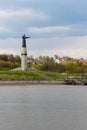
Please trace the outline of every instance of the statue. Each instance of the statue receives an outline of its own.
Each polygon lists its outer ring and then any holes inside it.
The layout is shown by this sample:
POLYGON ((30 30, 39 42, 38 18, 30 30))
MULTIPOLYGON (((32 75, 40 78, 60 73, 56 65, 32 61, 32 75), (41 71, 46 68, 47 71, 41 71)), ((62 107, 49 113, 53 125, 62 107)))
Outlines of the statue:
POLYGON ((22 70, 27 70, 27 54, 26 41, 27 38, 31 38, 30 37, 26 37, 25 34, 22 36, 22 44, 21 57, 21 66, 22 70))
POLYGON ((22 36, 23 41, 22 42, 22 47, 26 47, 26 39, 31 37, 26 37, 25 34, 22 36))

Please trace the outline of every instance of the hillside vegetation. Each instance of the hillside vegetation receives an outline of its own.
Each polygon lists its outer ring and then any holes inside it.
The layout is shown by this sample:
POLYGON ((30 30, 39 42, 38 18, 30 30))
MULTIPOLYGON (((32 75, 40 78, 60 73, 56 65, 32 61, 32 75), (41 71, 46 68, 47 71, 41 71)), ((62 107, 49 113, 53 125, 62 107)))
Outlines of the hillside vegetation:
POLYGON ((84 64, 84 63, 72 60, 69 57, 68 60, 65 62, 61 62, 59 63, 55 62, 55 57, 43 56, 41 56, 35 59, 32 57, 28 58, 28 66, 29 70, 27 71, 13 71, 14 68, 17 68, 21 66, 21 60, 20 56, 16 55, 17 56, 2 54, 4 55, 0 55, 0 80, 55 80, 64 79, 66 77, 71 75, 77 78, 79 78, 83 77, 87 78, 87 64, 84 64))

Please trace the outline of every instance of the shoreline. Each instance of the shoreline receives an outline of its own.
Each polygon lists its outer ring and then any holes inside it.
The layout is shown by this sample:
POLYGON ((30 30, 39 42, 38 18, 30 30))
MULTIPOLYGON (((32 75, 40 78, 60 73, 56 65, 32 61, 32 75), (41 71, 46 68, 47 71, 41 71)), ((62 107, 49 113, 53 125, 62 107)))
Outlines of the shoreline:
POLYGON ((0 80, 0 86, 5 86, 9 85, 12 86, 10 85, 14 86, 21 85, 21 86, 28 85, 66 85, 64 81, 63 80, 59 81, 52 80, 52 81, 45 80, 44 82, 43 80, 41 81, 33 80, 33 81, 19 80, 0 80))
POLYGON ((79 81, 74 84, 72 83, 74 82, 65 82, 65 81, 61 79, 62 80, 18 80, 14 79, 16 80, 0 80, 0 86, 16 86, 20 85, 18 86, 31 85, 87 85, 87 82, 85 82, 79 81))

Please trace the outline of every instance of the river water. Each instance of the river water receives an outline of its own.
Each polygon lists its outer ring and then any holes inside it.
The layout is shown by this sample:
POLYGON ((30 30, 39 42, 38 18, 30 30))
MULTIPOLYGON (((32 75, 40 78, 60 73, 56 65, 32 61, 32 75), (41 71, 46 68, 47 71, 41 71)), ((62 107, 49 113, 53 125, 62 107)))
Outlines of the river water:
POLYGON ((29 86, 1 86, 0 89, 0 130, 87 130, 87 86, 76 86, 56 85, 52 86, 46 85, 33 85, 29 86))

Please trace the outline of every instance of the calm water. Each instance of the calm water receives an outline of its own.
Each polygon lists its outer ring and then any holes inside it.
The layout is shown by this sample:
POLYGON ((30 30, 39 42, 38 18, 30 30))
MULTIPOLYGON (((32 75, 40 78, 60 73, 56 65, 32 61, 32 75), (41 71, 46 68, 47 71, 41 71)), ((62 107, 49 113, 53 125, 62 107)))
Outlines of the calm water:
POLYGON ((87 130, 87 86, 28 86, 24 87, 18 86, 13 87, 11 86, 9 86, 4 87, 0 87, 0 130, 87 130))

